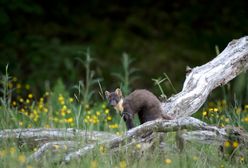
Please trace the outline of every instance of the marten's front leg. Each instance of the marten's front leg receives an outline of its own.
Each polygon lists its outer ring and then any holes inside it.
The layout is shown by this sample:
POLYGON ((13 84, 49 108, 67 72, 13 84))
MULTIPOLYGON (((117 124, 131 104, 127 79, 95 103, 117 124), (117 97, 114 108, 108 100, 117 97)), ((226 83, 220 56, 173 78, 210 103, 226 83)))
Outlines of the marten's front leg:
POLYGON ((126 126, 128 130, 133 128, 134 127, 133 120, 133 114, 135 113, 133 113, 131 108, 130 107, 128 103, 125 103, 123 104, 124 110, 122 113, 122 116, 126 124, 126 126))
POLYGON ((134 126, 133 122, 133 118, 131 114, 129 112, 125 112, 125 110, 122 114, 122 116, 126 124, 126 126, 128 130, 133 128, 134 126))

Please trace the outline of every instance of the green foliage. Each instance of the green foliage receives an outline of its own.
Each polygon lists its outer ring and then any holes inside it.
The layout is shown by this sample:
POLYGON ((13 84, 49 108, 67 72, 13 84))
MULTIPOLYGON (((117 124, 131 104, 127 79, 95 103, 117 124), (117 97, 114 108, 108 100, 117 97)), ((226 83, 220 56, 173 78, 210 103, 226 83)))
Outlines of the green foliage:
POLYGON ((5 108, 6 109, 8 109, 10 106, 11 98, 11 94, 12 90, 9 89, 9 82, 11 79, 11 78, 8 73, 8 64, 5 69, 5 74, 3 75, 1 75, 0 82, 0 87, 1 85, 0 92, 2 95, 2 97, 0 99, 1 106, 5 108))
POLYGON ((131 65, 133 61, 134 60, 130 59, 127 53, 123 53, 122 58, 122 64, 123 72, 121 73, 114 73, 112 74, 120 80, 120 87, 125 96, 129 94, 131 90, 130 85, 138 78, 135 73, 137 72, 137 69, 132 67, 131 66, 131 65))
POLYGON ((243 73, 238 76, 236 80, 235 78, 233 89, 235 98, 238 100, 240 100, 242 104, 247 103, 248 101, 248 94, 244 94, 247 93, 248 93, 248 73, 246 72, 247 73, 243 73))
MULTIPOLYGON (((47 91, 40 97, 32 93, 30 86, 19 82, 15 77, 10 78, 8 72, 8 67, 7 65, 5 74, 1 76, 1 85, 2 93, 1 97, 2 103, 0 107, 0 117, 1 129, 12 128, 29 128, 33 127, 60 128, 69 127, 83 129, 91 131, 94 130, 111 132, 120 135, 125 131, 125 125, 122 119, 114 113, 106 106, 106 102, 102 102, 92 99, 94 88, 96 81, 91 68, 92 58, 87 50, 85 59, 83 63, 88 82, 84 81, 84 89, 81 88, 79 96, 74 99, 68 91, 62 80, 58 80, 53 88, 47 91), (85 98, 83 94, 90 95, 85 98)), ((159 145, 155 145, 154 149, 148 153, 140 150, 138 146, 136 152, 124 150, 118 153, 110 154, 101 146, 97 149, 83 158, 66 165, 56 164, 49 161, 49 158, 44 158, 42 161, 44 167, 77 167, 81 165, 92 167, 138 167, 193 167, 247 167, 247 156, 243 153, 235 152, 235 158, 230 161, 228 154, 225 160, 218 154, 218 150, 215 146, 186 143, 185 150, 181 153, 177 152, 174 133, 169 133, 164 140, 168 145, 168 149, 164 151, 160 150, 159 145)), ((248 129, 248 104, 244 106, 237 105, 233 107, 226 101, 218 101, 213 103, 209 103, 200 113, 198 117, 209 123, 221 126, 231 125, 238 126, 248 129)), ((31 166, 33 167, 42 166, 37 163, 27 163, 27 157, 36 149, 20 146, 14 142, 0 142, 0 167, 14 167, 21 166, 26 167, 31 166)), ((154 79, 155 84, 164 92, 162 84, 168 83, 171 90, 174 90, 173 85, 165 73, 163 79, 154 79)), ((229 142, 233 149, 234 144, 239 145, 237 141, 229 142)), ((128 75, 128 80, 130 83, 130 78, 128 75)), ((63 154, 63 150, 58 156, 63 154)), ((97 84, 101 87, 100 83, 97 84)))
POLYGON ((171 93, 176 94, 177 92, 172 83, 170 79, 166 73, 164 73, 164 78, 163 76, 162 80, 160 76, 158 79, 152 79, 154 82, 154 84, 156 87, 157 85, 161 94, 161 98, 163 99, 167 99, 167 95, 166 95, 164 90, 166 89, 167 92, 167 93, 171 93), (161 84, 163 83, 165 84, 163 86, 161 84), (165 89, 163 89, 164 88, 162 87, 164 86, 165 89))
POLYGON ((78 61, 84 66, 85 70, 85 80, 83 80, 79 81, 78 85, 73 87, 75 87, 77 89, 78 93, 79 94, 75 95, 77 99, 82 99, 82 104, 84 105, 88 105, 91 101, 92 103, 92 97, 95 92, 93 88, 101 79, 99 78, 95 78, 95 71, 91 69, 91 65, 93 60, 90 54, 90 50, 88 48, 85 53, 85 60, 78 58, 78 61))
POLYGON ((55 82, 60 76, 67 85, 76 81, 81 77, 80 68, 74 58, 77 57, 77 53, 85 46, 91 46, 96 53, 96 59, 100 60, 99 64, 104 67, 104 71, 95 71, 106 79, 106 85, 110 86, 113 83, 108 74, 118 71, 119 66, 117 56, 124 50, 134 55, 137 62, 136 67, 142 70, 145 77, 142 81, 138 81, 136 87, 143 88, 151 88, 152 86, 150 79, 158 74, 166 71, 171 78, 176 89, 179 88, 185 73, 185 66, 188 65, 192 67, 202 64, 208 61, 213 57, 214 53, 212 49, 213 44, 217 44, 221 51, 231 39, 240 37, 247 32, 248 22, 246 22, 247 11, 243 1, 234 2, 229 0, 224 4, 218 1, 203 4, 197 1, 189 1, 185 7, 185 2, 176 0, 169 3, 149 0, 134 2, 131 1, 124 4, 120 1, 116 1, 105 3, 98 0, 96 1, 78 2, 76 6, 69 1, 62 1, 59 3, 47 1, 15 0, 0 0, 0 58, 1 56, 0 70, 7 64, 15 68, 10 70, 21 80, 34 84, 36 82, 35 89, 41 93, 43 90, 44 81, 50 81, 53 86, 55 82), (237 12, 233 13, 236 9, 240 10, 237 12), (145 10, 148 5, 149 11, 145 10), (231 23, 227 27, 226 23, 231 23))

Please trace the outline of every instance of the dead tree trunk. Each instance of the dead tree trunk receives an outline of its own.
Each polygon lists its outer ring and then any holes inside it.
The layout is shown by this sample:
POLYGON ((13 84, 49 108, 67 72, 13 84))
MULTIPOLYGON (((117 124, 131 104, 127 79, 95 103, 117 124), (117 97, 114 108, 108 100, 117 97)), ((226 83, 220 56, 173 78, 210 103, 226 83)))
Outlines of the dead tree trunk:
POLYGON ((215 58, 211 61, 201 66, 191 69, 186 76, 182 91, 174 96, 168 99, 162 106, 164 113, 172 116, 175 118, 190 116, 194 113, 203 105, 206 100, 208 96, 216 87, 224 85, 234 78, 242 72, 245 72, 248 68, 248 36, 235 40, 231 41, 225 49, 215 58))

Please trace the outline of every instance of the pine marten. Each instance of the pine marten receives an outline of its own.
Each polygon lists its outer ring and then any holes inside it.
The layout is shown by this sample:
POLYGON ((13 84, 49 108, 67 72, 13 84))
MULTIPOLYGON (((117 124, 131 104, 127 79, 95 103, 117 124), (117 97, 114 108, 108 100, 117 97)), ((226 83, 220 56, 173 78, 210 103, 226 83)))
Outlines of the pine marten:
POLYGON ((159 100, 158 99, 154 94, 149 91, 144 89, 140 90, 136 90, 124 98, 123 98, 121 90, 118 88, 113 92, 111 92, 105 91, 105 95, 110 105, 114 107, 116 111, 120 113, 126 124, 128 130, 134 127, 133 120, 135 114, 138 114, 139 119, 141 124, 142 124, 148 121, 155 120, 160 118, 169 119, 167 120, 173 119, 169 116, 163 115, 159 100))

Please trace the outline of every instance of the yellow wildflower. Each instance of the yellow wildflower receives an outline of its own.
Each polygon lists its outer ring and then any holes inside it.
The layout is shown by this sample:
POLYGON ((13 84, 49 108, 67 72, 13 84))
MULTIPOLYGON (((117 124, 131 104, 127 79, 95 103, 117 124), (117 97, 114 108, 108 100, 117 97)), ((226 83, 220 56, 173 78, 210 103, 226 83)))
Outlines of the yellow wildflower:
POLYGON ((39 105, 39 109, 42 110, 43 106, 43 104, 41 102, 39 105))
POLYGON ((111 115, 110 117, 109 115, 107 118, 108 121, 111 121, 112 119, 111 115))
POLYGON ((26 159, 25 155, 21 154, 23 155, 19 155, 18 157, 18 161, 21 163, 25 163, 26 159))
POLYGON ((203 112, 202 113, 203 116, 207 116, 207 112, 205 111, 203 112))
POLYGON ((171 164, 172 162, 172 160, 167 158, 167 159, 164 160, 165 164, 171 164))
POLYGON ((10 154, 13 155, 16 153, 16 148, 15 147, 11 147, 10 150, 10 154))
POLYGON ((32 93, 29 93, 28 96, 29 99, 32 99, 33 97, 32 93))
POLYGON ((248 109, 248 103, 247 106, 246 104, 244 108, 247 109, 248 109))
POLYGON ((207 109, 211 112, 213 112, 215 110, 212 108, 207 109))
POLYGON ((45 128, 50 128, 50 126, 51 125, 47 124, 46 123, 45 128))
POLYGON ((60 147, 60 146, 56 144, 54 144, 53 146, 57 151, 60 147))
POLYGON ((4 150, 2 151, 0 151, 0 158, 2 158, 6 155, 6 151, 4 150))
POLYGON ((198 157, 197 156, 193 156, 193 160, 198 160, 198 157))
POLYGON ((61 112, 61 116, 65 116, 66 114, 62 109, 61 112))
POLYGON ((235 111, 237 114, 240 114, 241 110, 242 112, 241 108, 236 108, 235 111))
POLYGON ((237 148, 239 145, 240 144, 236 141, 234 141, 232 145, 234 147, 232 148, 237 148))
POLYGON ((126 168, 127 166, 126 161, 122 161, 119 163, 120 167, 121 168, 126 168))
POLYGON ((109 114, 109 109, 105 109, 105 114, 109 114))
POLYGON ((22 103, 25 101, 23 100, 25 99, 21 98, 18 100, 22 103))
POLYGON ((64 97, 60 94, 58 98, 59 103, 62 105, 64 105, 65 104, 64 97))
POLYGON ((100 114, 99 110, 98 112, 97 110, 96 115, 99 116, 100 114))
POLYGON ((19 123, 19 126, 23 126, 23 122, 21 120, 19 123))
POLYGON ((46 114, 48 111, 48 110, 49 109, 45 108, 43 109, 46 114))
POLYGON ((69 102, 71 103, 75 100, 73 98, 69 98, 69 102))
POLYGON ((105 153, 106 150, 104 146, 102 145, 101 144, 99 149, 100 153, 105 153))
POLYGON ((213 110, 214 112, 218 112, 219 111, 218 108, 214 108, 213 110))
POLYGON ((229 123, 230 119, 229 121, 229 118, 225 118, 225 122, 228 123, 229 123))
POLYGON ((92 161, 91 162, 91 166, 89 167, 93 168, 97 168, 98 166, 97 162, 98 161, 94 160, 92 161))
POLYGON ((65 110, 67 109, 67 106, 65 105, 63 105, 62 109, 65 110))
POLYGON ((67 112, 67 114, 70 114, 72 112, 71 109, 68 109, 67 112))
POLYGON ((64 97, 60 94, 58 98, 58 101, 64 101, 64 97))
POLYGON ((248 116, 244 118, 244 121, 248 123, 248 116))
POLYGON ((29 104, 30 102, 30 100, 28 99, 26 99, 26 103, 29 104))
POLYGON ((139 149, 141 149, 141 144, 136 144, 136 148, 139 149))
POLYGON ((59 120, 56 116, 54 119, 54 122, 58 122, 59 120))
POLYGON ((16 86, 17 89, 21 89, 21 87, 22 87, 20 83, 19 82, 16 86))
POLYGON ((42 96, 39 100, 41 104, 44 100, 44 99, 42 96))
POLYGON ((105 109, 106 108, 106 104, 102 104, 102 109, 105 109))
POLYGON ((9 82, 8 85, 8 86, 11 90, 13 87, 13 83, 9 82))
POLYGON ((71 117, 67 119, 67 123, 70 123, 74 122, 74 119, 71 117))
POLYGON ((13 101, 12 104, 14 106, 16 106, 17 105, 16 101, 13 101))
POLYGON ((85 118, 84 121, 86 123, 88 123, 89 122, 87 118, 85 118))
POLYGON ((50 93, 49 92, 45 92, 45 96, 49 96, 50 93))
POLYGON ((229 146, 230 148, 230 144, 231 145, 229 141, 225 141, 224 143, 224 147, 228 148, 229 146))

